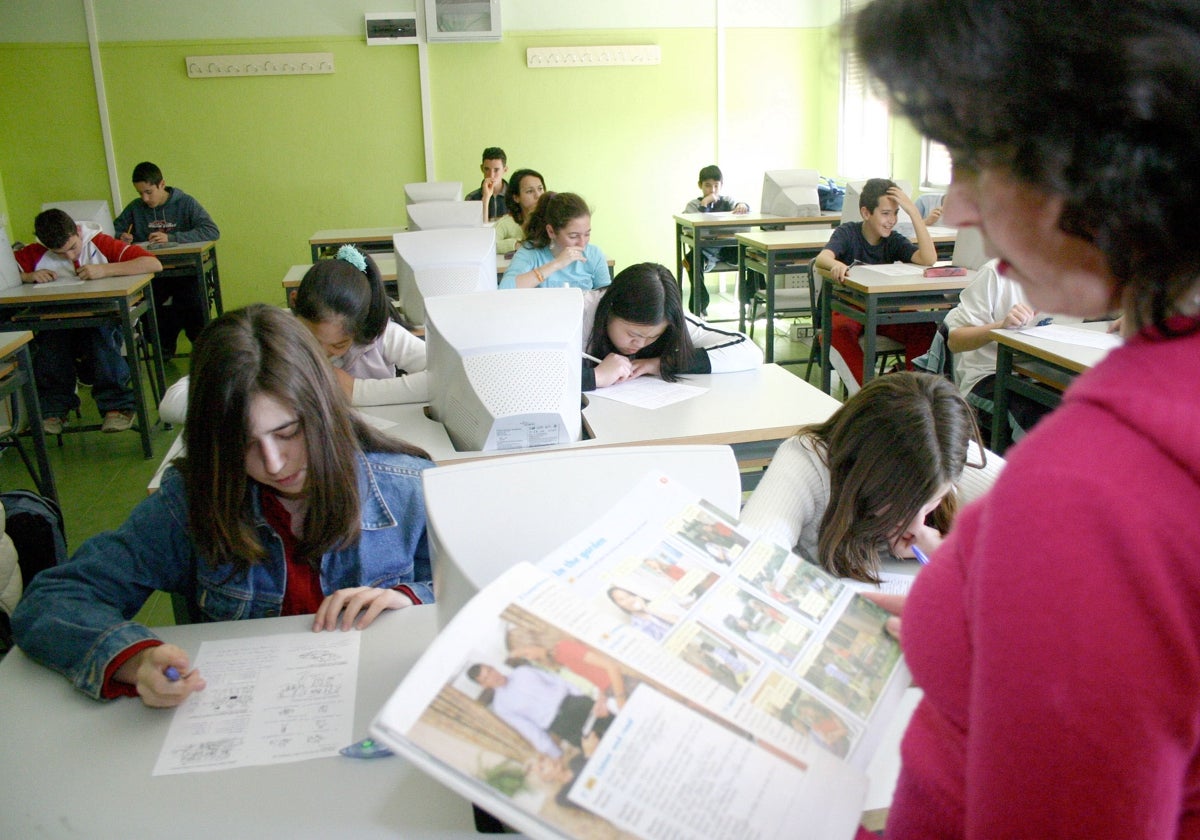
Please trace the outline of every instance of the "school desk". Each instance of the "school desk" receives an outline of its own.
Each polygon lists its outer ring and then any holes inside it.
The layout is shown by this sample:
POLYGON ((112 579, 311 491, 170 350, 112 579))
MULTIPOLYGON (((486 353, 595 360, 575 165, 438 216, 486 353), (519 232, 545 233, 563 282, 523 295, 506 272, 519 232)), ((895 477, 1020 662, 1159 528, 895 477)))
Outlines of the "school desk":
MULTIPOLYGON (((135 333, 138 320, 144 316, 144 326, 150 358, 145 360, 158 395, 165 392, 165 379, 151 284, 152 273, 104 278, 70 285, 48 284, 27 284, 0 292, 0 320, 35 334, 45 331, 109 325, 115 322, 121 327, 123 341, 130 363, 131 381, 139 414, 137 425, 141 438, 144 458, 153 458, 150 430, 151 404, 146 398, 145 385, 137 355, 135 333)), ((77 431, 88 430, 94 427, 75 427, 77 431)))
MULTIPOLYGON (((42 418, 33 371, 29 346, 34 334, 28 330, 0 332, 0 399, 4 399, 15 393, 20 393, 24 403, 29 435, 33 442, 37 464, 35 470, 18 438, 20 429, 11 426, 8 433, 0 433, 0 439, 10 435, 40 494, 58 501, 55 483, 47 452, 42 424, 42 418)), ((13 423, 17 422, 15 410, 9 415, 13 423)))
MULTIPOLYGON (((777 231, 754 231, 734 234, 738 249, 738 296, 742 299, 742 290, 751 281, 747 274, 753 272, 763 276, 766 288, 766 316, 768 327, 768 337, 765 343, 765 357, 768 362, 774 361, 774 348, 770 333, 776 310, 777 277, 783 274, 793 274, 806 270, 808 262, 820 253, 828 242, 830 234, 828 230, 810 228, 804 229, 777 231)), ((936 246, 952 248, 956 233, 955 229, 932 227, 928 229, 936 246)), ((745 308, 740 306, 739 330, 745 332, 745 308)), ((826 379, 823 379, 826 391, 830 390, 826 379)))
POLYGON ((781 367, 768 364, 749 371, 685 376, 681 381, 709 389, 701 395, 657 409, 639 408, 588 393, 583 415, 585 440, 563 446, 504 452, 456 452, 442 424, 430 418, 423 404, 361 407, 363 414, 396 424, 385 431, 425 450, 438 465, 486 458, 511 456, 571 447, 679 444, 722 444, 731 446, 742 470, 743 489, 752 490, 779 444, 801 425, 825 420, 841 403, 781 367))
POLYGON ((345 244, 354 244, 372 254, 393 252, 393 236, 397 233, 407 232, 407 227, 403 226, 386 227, 318 230, 309 239, 312 262, 316 262, 320 256, 322 249, 345 244))
MULTIPOLYGON (((988 334, 997 342, 997 360, 991 438, 991 449, 1002 455, 1012 441, 1011 425, 1006 421, 1010 394, 1020 394, 1052 409, 1061 402, 1062 393, 1074 378, 1100 362, 1111 351, 1037 337, 1018 330, 996 329, 988 334)), ((1111 322, 1104 321, 1070 325, 1075 328, 1106 332, 1111 322)))
MULTIPOLYGON (((762 226, 795 225, 813 225, 828 238, 830 228, 838 225, 840 221, 840 211, 828 211, 812 215, 780 216, 773 214, 757 212, 737 215, 731 212, 675 214, 676 276, 682 290, 684 271, 683 259, 686 251, 736 245, 732 235, 743 229, 762 226)), ((693 252, 691 262, 692 296, 704 284, 704 274, 703 259, 697 258, 693 252)))
POLYGON ((206 325, 211 319, 210 309, 215 309, 217 316, 223 315, 223 306, 215 240, 187 243, 172 243, 166 246, 149 248, 150 252, 163 263, 163 271, 156 274, 156 279, 175 278, 194 281, 204 293, 204 321, 206 325))
MULTIPOLYGON (((170 710, 146 708, 136 697, 100 703, 75 690, 63 676, 34 662, 14 649, 0 663, 0 742, 11 768, 0 788, 0 834, 14 838, 171 838, 175 840, 254 837, 260 840, 348 837, 376 840, 407 838, 475 838, 471 804, 398 757, 355 759, 338 756, 291 763, 158 777, 151 775, 173 716, 170 710)), ((356 737, 365 737, 371 720, 437 632, 436 607, 424 606, 386 613, 362 634, 354 720, 356 737)), ((289 617, 154 628, 163 639, 182 647, 194 658, 202 641, 310 631, 311 617, 289 617)))

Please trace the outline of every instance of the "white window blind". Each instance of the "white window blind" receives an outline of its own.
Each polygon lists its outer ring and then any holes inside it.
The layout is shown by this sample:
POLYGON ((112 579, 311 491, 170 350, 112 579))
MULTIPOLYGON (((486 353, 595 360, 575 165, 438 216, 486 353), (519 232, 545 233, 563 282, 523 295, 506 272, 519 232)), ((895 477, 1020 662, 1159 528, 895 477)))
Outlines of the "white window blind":
MULTIPOLYGON (((850 49, 843 47, 840 133, 839 140, 839 167, 843 176, 852 179, 889 176, 891 172, 890 123, 887 104, 872 94, 865 65, 850 49)), ((856 10, 866 5, 870 0, 841 0, 843 26, 856 10)))
POLYGON ((922 188, 939 188, 944 190, 950 184, 951 176, 951 159, 948 149, 943 145, 924 137, 922 141, 922 188))

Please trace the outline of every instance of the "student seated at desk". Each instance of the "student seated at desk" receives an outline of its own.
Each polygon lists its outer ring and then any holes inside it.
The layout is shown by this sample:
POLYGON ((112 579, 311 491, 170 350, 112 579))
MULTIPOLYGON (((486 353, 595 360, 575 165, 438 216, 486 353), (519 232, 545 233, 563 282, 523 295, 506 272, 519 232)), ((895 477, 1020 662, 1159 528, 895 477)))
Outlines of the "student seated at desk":
POLYGON ((838 576, 877 584, 882 559, 915 557, 914 545, 929 557, 950 527, 958 506, 986 493, 1004 462, 991 452, 984 458, 979 434, 971 409, 947 378, 923 373, 900 372, 872 380, 823 423, 805 427, 780 445, 763 478, 742 510, 741 523, 782 545, 793 546, 798 555, 838 576))
POLYGON ((504 175, 507 171, 507 158, 505 152, 500 147, 487 147, 482 153, 480 171, 484 175, 479 188, 467 194, 465 201, 482 201, 484 223, 498 219, 507 212, 506 195, 510 183, 504 180, 504 175))
MULTIPOLYGON (((135 397, 130 384, 130 369, 122 351, 121 328, 114 323, 107 326, 38 331, 33 341, 33 367, 46 434, 61 435, 69 413, 80 406, 76 384, 80 374, 92 381, 92 394, 102 418, 102 432, 116 433, 132 428, 136 416, 135 397), (87 364, 76 365, 79 358, 87 359, 87 364)), ((159 260, 144 249, 117 240, 101 232, 95 223, 77 223, 61 209, 48 209, 35 217, 35 232, 40 242, 28 245, 14 253, 24 283, 48 283, 60 278, 95 280, 107 277, 154 273, 163 269, 159 260)))
MULTIPOLYGON (((295 300, 295 315, 314 336, 328 357, 339 385, 354 406, 419 403, 429 401, 425 342, 400 324, 400 316, 391 303, 374 260, 351 245, 343 245, 334 259, 315 262, 302 279, 295 300)), ((188 377, 183 377, 168 389, 158 409, 164 422, 183 423, 187 405, 188 377)))
POLYGON ((14 638, 30 657, 65 674, 80 691, 100 699, 138 694, 149 706, 174 706, 205 684, 181 648, 160 643, 151 630, 130 620, 155 589, 184 596, 194 617, 207 622, 314 613, 313 631, 368 627, 382 611, 433 601, 421 472, 432 465, 419 450, 374 431, 350 411, 311 335, 288 313, 261 303, 218 317, 201 334, 193 355, 191 398, 185 432, 188 455, 166 471, 160 489, 138 505, 123 526, 86 541, 69 561, 37 575, 13 615, 14 638))
POLYGON ((722 373, 751 369, 762 364, 763 351, 743 333, 716 328, 684 312, 679 287, 671 272, 661 264, 643 263, 628 267, 620 272, 611 285, 602 290, 586 293, 584 309, 585 351, 600 362, 583 360, 582 390, 589 391, 643 375, 656 375, 670 382, 687 373, 722 373))
MULTIPOLYGON (((990 405, 993 399, 997 356, 995 342, 990 334, 993 329, 1019 329, 1037 322, 1041 317, 1031 305, 1020 286, 997 273, 998 260, 993 259, 981 266, 972 282, 961 291, 959 304, 946 315, 945 324, 948 329, 947 345, 953 354, 955 380, 960 390, 977 412, 981 428, 986 436, 990 430, 991 416, 980 404, 990 405)), ((1051 409, 1019 393, 1010 393, 1009 398, 1009 414, 1025 433, 1051 409)))
POLYGON ((590 244, 591 214, 587 203, 577 194, 547 192, 539 200, 525 225, 526 241, 516 251, 500 283, 500 289, 543 287, 573 287, 587 290, 607 286, 611 281, 606 257, 598 247, 590 244))
MULTIPOLYGON (((905 262, 928 266, 936 261, 936 248, 914 202, 890 179, 874 178, 867 181, 860 192, 860 222, 847 222, 835 229, 826 246, 816 258, 816 267, 823 277, 837 283, 843 282, 855 263, 870 265, 905 262), (916 245, 894 229, 900 207, 912 218, 917 241, 916 245)), ((864 354, 859 344, 864 328, 862 324, 838 312, 833 312, 831 346, 839 351, 859 383, 863 381, 864 354)), ((937 327, 931 323, 887 324, 878 327, 878 333, 904 344, 908 369, 912 369, 912 360, 928 350, 937 327)))
POLYGON ((506 202, 508 213, 496 220, 496 249, 498 254, 507 255, 513 253, 525 239, 524 224, 546 190, 544 180, 541 174, 531 169, 519 169, 509 181, 506 202))
MULTIPOLYGON (((709 213, 730 212, 736 215, 744 215, 750 211, 749 204, 721 194, 723 175, 719 167, 714 164, 703 167, 699 172, 698 185, 702 193, 700 197, 691 199, 685 207, 683 213, 709 213)), ((709 272, 721 261, 736 264, 738 259, 736 246, 702 248, 701 253, 704 262, 702 271, 709 272)), ((691 304, 693 313, 702 317, 706 315, 710 296, 706 287, 698 286, 695 290, 698 300, 694 294, 691 304)), ((689 251, 684 257, 684 266, 694 275, 692 265, 693 253, 689 251)))

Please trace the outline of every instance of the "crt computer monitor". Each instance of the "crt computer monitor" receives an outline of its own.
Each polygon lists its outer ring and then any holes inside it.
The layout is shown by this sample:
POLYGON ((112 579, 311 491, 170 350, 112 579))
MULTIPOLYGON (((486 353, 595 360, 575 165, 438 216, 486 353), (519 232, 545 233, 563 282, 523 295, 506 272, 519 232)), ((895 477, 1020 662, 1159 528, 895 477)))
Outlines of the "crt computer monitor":
POLYGON ((426 300, 427 371, 433 383, 430 408, 432 418, 443 424, 456 451, 522 450, 576 442, 582 438, 581 369, 583 294, 578 288, 512 290, 436 297, 426 300))
POLYGON ((977 269, 985 263, 989 258, 985 252, 984 241, 981 231, 975 227, 957 228, 951 263, 970 269, 977 269))
POLYGON ((430 201, 407 206, 408 227, 410 231, 450 228, 461 228, 480 227, 484 225, 482 201, 430 201))
POLYGON ((463 197, 462 183, 458 181, 432 181, 408 183, 404 188, 406 206, 433 201, 461 201, 463 197))
POLYGON ((415 324, 424 324, 426 316, 426 300, 439 295, 497 291, 497 278, 494 227, 478 227, 455 229, 440 229, 400 233, 393 236, 399 304, 408 320, 415 324))
MULTIPOLYGON (((861 191, 867 180, 865 179, 848 182, 846 190, 841 218, 841 223, 862 221, 859 206, 861 191)), ((914 232, 911 218, 902 208, 898 213, 898 218, 895 230, 900 232, 910 239, 913 239, 914 232)), ((910 198, 912 194, 911 182, 903 179, 892 179, 910 198)))
POLYGON ((761 212, 784 216, 796 216, 819 215, 820 210, 818 190, 819 174, 817 170, 803 169, 773 170, 764 172, 761 208, 761 212))
POLYGON ((101 231, 110 236, 115 236, 114 223, 109 204, 106 200, 77 200, 75 201, 57 201, 47 202, 42 205, 41 210, 46 210, 54 208, 62 209, 77 223, 90 221, 98 225, 101 231))

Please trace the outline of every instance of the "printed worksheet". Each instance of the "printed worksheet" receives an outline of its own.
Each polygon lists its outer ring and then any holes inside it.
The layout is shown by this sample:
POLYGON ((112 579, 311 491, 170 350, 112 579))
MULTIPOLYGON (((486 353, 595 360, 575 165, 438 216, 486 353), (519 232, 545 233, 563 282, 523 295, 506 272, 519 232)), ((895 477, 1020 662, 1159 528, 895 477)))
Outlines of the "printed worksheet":
POLYGON ((589 397, 600 397, 647 409, 661 408, 705 393, 709 389, 680 382, 667 382, 656 376, 641 376, 601 389, 589 392, 589 397))
POLYGON ((205 678, 207 687, 191 696, 177 708, 153 774, 164 775, 295 761, 334 755, 353 740, 354 710, 361 634, 357 632, 303 633, 203 642, 193 664, 205 678))

